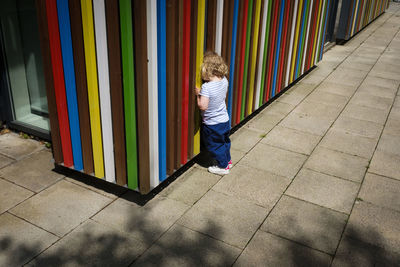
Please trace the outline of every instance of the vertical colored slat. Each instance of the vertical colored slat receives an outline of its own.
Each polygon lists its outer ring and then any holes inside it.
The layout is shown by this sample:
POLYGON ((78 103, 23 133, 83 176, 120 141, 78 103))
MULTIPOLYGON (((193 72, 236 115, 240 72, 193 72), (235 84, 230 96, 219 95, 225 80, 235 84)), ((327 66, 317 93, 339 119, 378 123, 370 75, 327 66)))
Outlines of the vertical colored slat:
POLYGON ((167 111, 166 106, 166 26, 166 5, 165 0, 157 0, 157 27, 158 57, 157 65, 158 67, 158 131, 159 153, 158 152, 159 169, 159 181, 162 181, 166 179, 166 159, 167 155, 166 150, 166 135, 167 137, 166 128, 166 115, 167 111))
POLYGON ((235 78, 235 67, 236 63, 235 59, 237 38, 238 18, 239 6, 239 0, 235 0, 234 3, 233 21, 232 30, 232 44, 230 53, 230 71, 229 75, 230 79, 229 83, 228 108, 228 113, 231 120, 233 120, 232 115, 233 90, 234 86, 235 78))
POLYGON ((305 67, 307 71, 311 66, 310 65, 310 64, 312 56, 314 40, 315 39, 317 22, 318 10, 320 0, 316 0, 313 9, 314 9, 312 19, 312 26, 310 36, 311 34, 309 44, 307 50, 306 64, 305 67))
POLYGON ((120 16, 121 38, 122 69, 123 78, 124 98, 125 125, 127 173, 128 187, 135 190, 138 186, 137 159, 136 111, 135 100, 134 71, 133 51, 132 20, 132 9, 130 0, 119 0, 120 8, 120 16))
POLYGON ((69 167, 73 166, 73 159, 70 133, 67 108, 65 88, 63 69, 62 63, 61 46, 59 36, 57 13, 56 0, 46 1, 46 8, 48 23, 48 27, 50 46, 51 58, 55 93, 60 133, 62 150, 63 154, 64 166, 69 167))
POLYGON ((92 0, 82 0, 81 2, 84 43, 86 64, 86 68, 88 91, 89 109, 91 125, 92 139, 92 146, 94 163, 95 175, 96 177, 100 178, 104 177, 103 152, 100 116, 99 97, 97 75, 97 70, 95 50, 95 46, 93 22, 93 17, 92 0))
POLYGON ((277 37, 276 49, 275 60, 273 76, 272 91, 272 96, 275 96, 276 93, 278 68, 279 59, 281 54, 280 53, 280 46, 282 35, 282 28, 284 13, 285 4, 285 0, 282 0, 280 9, 279 22, 278 39, 277 37))
POLYGON ((293 62, 292 58, 295 53, 293 53, 295 45, 294 44, 294 38, 296 34, 295 32, 296 26, 298 24, 296 24, 298 12, 298 5, 299 1, 294 1, 295 3, 295 5, 293 13, 292 24, 290 42, 289 48, 288 63, 286 72, 285 87, 289 85, 290 79, 290 74, 292 66, 292 62, 293 62))
POLYGON ((207 11, 205 14, 206 18, 205 25, 206 26, 205 39, 206 51, 215 51, 216 35, 216 30, 217 10, 217 0, 207 0, 207 11))
POLYGON ((304 0, 300 0, 300 4, 298 8, 297 19, 296 26, 296 30, 294 43, 293 48, 293 54, 292 58, 290 74, 290 78, 289 83, 293 82, 294 81, 294 77, 296 64, 296 60, 299 43, 300 29, 303 12, 303 8, 304 0))
POLYGON ((297 79, 300 75, 300 71, 301 67, 302 57, 304 46, 304 42, 306 29, 305 28, 307 25, 308 19, 308 15, 309 5, 311 0, 306 0, 303 11, 303 15, 301 27, 301 32, 300 37, 299 46, 296 63, 295 79, 297 79))
MULTIPOLYGON (((137 124, 136 128, 137 132, 137 154, 141 157, 137 157, 138 177, 139 188, 141 193, 147 193, 150 189, 150 160, 149 141, 150 143, 149 131, 148 84, 148 63, 147 46, 147 26, 146 1, 133 1, 132 16, 133 16, 133 29, 134 57, 135 72, 134 87, 132 92, 137 94, 132 100, 136 100, 136 120, 137 124)), ((128 23, 132 24, 129 20, 128 23)))
POLYGON ((256 64, 257 58, 258 42, 255 40, 258 40, 259 30, 260 17, 261 9, 261 0, 260 1, 256 1, 255 16, 254 28, 253 33, 254 38, 251 62, 250 78, 249 95, 248 101, 247 112, 249 115, 252 111, 253 105, 254 83, 255 79, 256 64))
POLYGON ((243 80, 245 56, 246 42, 246 37, 247 23, 249 4, 249 0, 245 0, 244 3, 242 27, 241 46, 240 59, 240 63, 239 78, 237 104, 236 108, 237 110, 236 119, 236 123, 240 123, 240 119, 242 100, 242 96, 243 80))
POLYGON ((349 37, 351 34, 352 25, 355 14, 356 8, 356 1, 359 1, 357 0, 352 0, 350 5, 351 15, 351 19, 347 21, 346 35, 346 39, 349 38, 349 37))
MULTIPOLYGON (((198 6, 197 29, 197 35, 196 58, 196 87, 201 88, 202 83, 201 74, 200 68, 203 60, 204 46, 204 35, 205 13, 205 0, 198 0, 198 6)), ((200 121, 199 114, 195 114, 195 128, 194 141, 193 152, 196 156, 200 151, 200 121)))
POLYGON ((183 74, 183 64, 182 66, 183 58, 183 34, 184 14, 184 0, 178 0, 178 15, 176 18, 177 27, 176 25, 176 32, 178 43, 175 54, 177 54, 176 62, 177 68, 177 72, 175 84, 176 84, 175 88, 174 88, 176 99, 179 99, 180 101, 175 107, 174 111, 175 115, 175 123, 176 127, 175 132, 175 147, 173 148, 175 151, 174 160, 175 158, 175 169, 179 169, 181 166, 181 148, 183 140, 181 135, 182 131, 182 116, 183 118, 182 109, 182 103, 183 99, 182 94, 183 86, 182 88, 183 74))
POLYGON ((319 47, 321 37, 322 33, 321 34, 322 28, 324 14, 323 13, 325 9, 326 4, 326 0, 322 0, 321 3, 322 1, 320 8, 320 18, 318 24, 318 32, 317 30, 318 37, 316 42, 315 47, 312 60, 313 60, 313 64, 314 66, 317 62, 319 47))
POLYGON ((271 98, 271 93, 273 92, 272 88, 273 84, 273 78, 274 68, 275 64, 274 63, 276 51, 276 41, 279 28, 279 12, 280 2, 276 2, 274 6, 274 10, 273 17, 274 18, 272 28, 270 44, 268 71, 267 82, 267 89, 266 93, 265 100, 266 101, 271 98))
POLYGON ((147 6, 146 5, 147 25, 147 42, 148 64, 148 100, 149 128, 149 135, 150 141, 149 141, 150 171, 150 187, 153 188, 159 184, 159 150, 158 127, 158 78, 157 74, 158 66, 158 50, 157 43, 158 45, 157 30, 157 0, 146 0, 147 6))
POLYGON ((366 5, 364 0, 361 0, 361 8, 360 6, 361 11, 361 15, 359 20, 357 21, 355 29, 357 33, 360 29, 360 27, 362 27, 365 20, 363 22, 363 19, 366 13, 367 5, 366 5))
POLYGON ((39 31, 40 44, 43 62, 44 76, 46 87, 47 102, 48 106, 49 114, 51 135, 52 147, 53 156, 55 163, 59 164, 63 162, 62 147, 60 133, 60 128, 57 115, 57 109, 54 82, 52 71, 51 54, 50 48, 49 31, 46 12, 46 0, 36 0, 36 7, 39 31))
POLYGON ((105 6, 107 26, 107 33, 109 72, 111 100, 111 110, 113 126, 113 137, 115 161, 115 171, 116 183, 120 185, 127 185, 126 174, 126 161, 125 140, 124 127, 123 94, 122 81, 121 58, 120 30, 118 5, 118 1, 110 0, 105 0, 105 6))
POLYGON ((189 63, 190 55, 190 45, 191 7, 191 0, 184 0, 183 25, 183 46, 182 69, 183 73, 182 78, 182 126, 181 136, 182 134, 181 155, 181 163, 184 164, 187 162, 188 150, 188 130, 189 108, 189 77, 190 67, 189 63))
POLYGON ((94 171, 94 168, 90 122, 89 108, 87 84, 86 69, 84 45, 82 24, 81 5, 80 0, 69 0, 71 31, 75 69, 76 88, 78 103, 80 130, 82 149, 84 172, 91 175, 94 171))
POLYGON ((83 169, 82 153, 80 131, 78 110, 76 90, 72 44, 69 13, 68 0, 57 0, 57 6, 59 27, 63 68, 68 110, 69 121, 74 167, 74 169, 79 170, 83 169))
POLYGON ((290 64, 291 60, 290 54, 292 49, 290 41, 293 33, 293 26, 292 22, 296 19, 297 10, 295 10, 295 2, 297 1, 290 1, 289 16, 287 27, 287 37, 286 41, 285 54, 284 65, 282 74, 281 89, 285 88, 287 85, 287 81, 286 76, 287 78, 287 72, 290 68, 290 64))
POLYGON ((307 48, 310 31, 310 27, 312 23, 311 19, 313 14, 312 12, 313 10, 313 4, 314 0, 311 0, 310 6, 309 9, 308 19, 307 28, 305 36, 306 36, 305 38, 302 55, 301 69, 300 74, 301 75, 304 73, 305 61, 307 54, 308 49, 307 48))
POLYGON ((217 0, 217 10, 216 15, 217 13, 216 20, 216 33, 215 46, 215 50, 217 54, 221 55, 222 37, 223 20, 224 16, 223 9, 224 11, 224 0, 217 0))
POLYGON ((354 11, 354 17, 353 15, 351 23, 352 27, 351 25, 350 35, 351 37, 354 33, 354 30, 358 16, 359 16, 359 9, 360 5, 359 4, 360 0, 356 0, 356 5, 354 11))
POLYGON ((324 28, 322 34, 322 43, 320 45, 319 58, 319 62, 322 58, 323 52, 324 43, 325 45, 326 30, 328 18, 328 13, 330 9, 330 0, 327 0, 326 8, 324 14, 324 28))
POLYGON ((316 50, 319 36, 321 20, 322 17, 321 14, 322 7, 325 1, 326 0, 319 0, 318 13, 317 21, 315 31, 315 37, 314 39, 312 53, 310 59, 311 65, 314 65, 315 63, 314 59, 315 57, 316 50))
MULTIPOLYGON (((167 144, 166 156, 167 164, 166 168, 168 176, 172 174, 174 170, 176 160, 175 159, 175 150, 178 150, 175 143, 176 139, 175 138, 178 127, 176 121, 175 107, 181 104, 181 99, 175 95, 176 91, 175 88, 178 87, 177 80, 177 55, 176 53, 179 40, 178 39, 179 24, 177 22, 179 7, 178 0, 168 0, 166 3, 166 70, 166 98, 167 110, 166 114, 167 118, 166 126, 167 144)), ((160 175, 161 173, 161 167, 160 169, 160 175)))
POLYGON ((265 59, 266 43, 267 43, 266 36, 269 34, 266 34, 267 26, 267 21, 269 18, 269 6, 271 1, 269 0, 264 0, 263 13, 263 18, 261 24, 261 34, 260 49, 258 65, 257 77, 256 86, 256 90, 255 94, 256 96, 254 106, 255 109, 258 109, 261 104, 260 99, 260 93, 262 96, 261 90, 262 86, 263 74, 263 70, 265 70, 265 68, 263 68, 265 59))
POLYGON ((282 79, 284 68, 285 62, 285 58, 287 54, 286 50, 287 44, 287 37, 289 29, 289 25, 288 21, 290 16, 290 11, 291 3, 286 1, 285 5, 284 18, 284 22, 282 32, 283 30, 283 35, 281 43, 281 49, 280 53, 281 53, 279 66, 278 77, 276 85, 276 91, 279 93, 281 91, 282 85, 282 79))
POLYGON ((251 33, 253 9, 253 0, 249 0, 248 17, 247 23, 246 38, 245 53, 244 72, 243 81, 241 110, 240 117, 240 121, 244 119, 245 115, 246 97, 247 89, 248 83, 247 85, 248 79, 248 67, 249 61, 251 33))
POLYGON ((105 177, 106 181, 115 183, 115 170, 114 157, 113 134, 112 130, 113 128, 111 110, 110 89, 108 56, 106 23, 105 10, 105 5, 104 0, 93 0, 93 5, 95 29, 96 53, 98 65, 97 67, 98 75, 98 82, 100 99, 101 117, 102 133, 103 141, 104 161, 105 177))

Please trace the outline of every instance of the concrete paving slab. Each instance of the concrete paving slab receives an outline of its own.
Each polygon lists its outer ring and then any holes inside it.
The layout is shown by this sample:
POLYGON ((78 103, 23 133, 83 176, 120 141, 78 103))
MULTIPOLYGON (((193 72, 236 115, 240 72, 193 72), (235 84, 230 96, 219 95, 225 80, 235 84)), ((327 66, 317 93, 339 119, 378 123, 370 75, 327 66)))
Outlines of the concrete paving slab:
POLYGON ((205 170, 200 169, 196 168, 192 168, 188 171, 187 171, 181 176, 161 192, 160 195, 182 202, 188 205, 192 205, 196 202, 211 188, 221 179, 221 176, 212 174, 205 170))
POLYGON ((377 86, 378 88, 381 87, 385 87, 392 90, 396 91, 400 83, 400 81, 389 79, 381 78, 368 75, 363 82, 362 86, 373 86, 371 87, 377 86))
POLYGON ((400 98, 398 95, 397 97, 396 95, 395 100, 393 104, 393 108, 394 107, 400 108, 400 98))
MULTIPOLYGON (((296 84, 287 90, 288 93, 294 93, 306 96, 310 94, 316 87, 316 86, 312 84, 302 83, 304 84, 298 83, 296 84)), ((311 72, 314 73, 314 72, 315 71, 311 72)))
POLYGON ((358 92, 367 93, 367 94, 381 97, 393 99, 397 91, 397 89, 389 88, 381 86, 375 85, 368 83, 362 83, 358 89, 358 92))
POLYGON ((131 266, 231 266, 242 250, 200 233, 179 225, 174 225, 148 250, 131 266))
POLYGON ((290 113, 294 108, 296 106, 291 104, 283 103, 278 101, 274 101, 274 102, 267 106, 262 112, 263 113, 268 113, 268 114, 272 113, 282 115, 283 117, 290 113))
POLYGON ((285 196, 283 196, 262 225, 261 230, 269 232, 308 246, 333 255, 340 240, 341 235, 347 219, 347 215, 300 200, 285 196))
POLYGON ((377 150, 382 151, 387 153, 396 155, 400 157, 400 137, 387 134, 382 134, 377 147, 377 150))
POLYGON ((0 169, 14 162, 14 159, 10 158, 6 156, 0 155, 0 169))
POLYGON ((306 96, 307 95, 296 93, 296 91, 289 91, 291 92, 286 92, 277 99, 276 101, 289 104, 296 106, 297 105, 302 101, 303 101, 306 96))
POLYGON ((400 77, 399 73, 391 70, 392 69, 381 68, 377 68, 373 67, 369 73, 370 76, 378 77, 386 79, 390 79, 400 81, 400 77))
POLYGON ((349 237, 345 237, 340 243, 339 247, 332 264, 333 267, 345 267, 362 266, 366 267, 373 266, 396 266, 400 261, 400 254, 391 252, 379 247, 356 240, 349 237))
POLYGON ((28 198, 34 194, 34 193, 19 186, 11 183, 7 181, 0 178, 0 214, 6 211, 20 203, 28 198))
POLYGON ((361 202, 356 203, 351 214, 344 234, 354 239, 362 241, 366 243, 381 247, 387 250, 400 253, 400 224, 398 223, 400 219, 400 213, 390 209, 385 208, 361 201, 361 202))
POLYGON ((358 56, 350 55, 345 61, 344 60, 340 66, 343 68, 347 68, 356 69, 364 71, 369 71, 376 62, 377 61, 373 58, 364 57, 358 56))
POLYGON ((349 214, 357 195, 360 185, 356 183, 348 181, 328 175, 306 169, 302 169, 296 177, 288 189, 284 194, 291 196, 325 207, 341 212, 349 214))
POLYGON ((339 116, 339 117, 333 125, 332 128, 339 131, 346 132, 353 134, 358 135, 365 137, 377 139, 380 135, 382 131, 383 127, 383 125, 368 121, 367 121, 351 118, 344 116, 339 116))
POLYGON ((363 80, 367 74, 367 73, 368 72, 359 70, 351 69, 337 69, 327 77, 326 81, 351 86, 358 86, 363 80))
POLYGON ((263 144, 259 144, 241 160, 241 164, 246 165, 250 167, 255 168, 273 173, 282 176, 292 179, 297 173, 305 161, 307 156, 297 153, 285 150, 268 145, 263 144))
POLYGON ((245 126, 245 128, 247 128, 259 130, 266 133, 270 131, 283 117, 284 116, 276 114, 268 113, 260 113, 248 122, 245 126))
POLYGON ((302 266, 306 267, 317 266, 329 266, 331 259, 329 255, 309 248, 296 243, 262 231, 258 231, 255 235, 236 262, 234 266, 302 266))
POLYGON ((310 116, 296 113, 292 112, 294 113, 289 114, 285 119, 281 121, 279 125, 285 127, 313 134, 323 136, 331 126, 333 122, 333 119, 322 118, 315 116, 310 116))
POLYGON ((261 140, 261 144, 262 143, 282 148, 283 149, 295 152, 304 154, 309 155, 321 139, 321 136, 308 133, 288 128, 283 127, 278 125, 270 132, 269 132, 267 136, 261 140))
POLYGON ((249 167, 244 164, 239 163, 236 167, 232 169, 229 175, 225 175, 213 188, 213 190, 231 196, 251 202, 264 207, 269 211, 272 209, 291 181, 291 179, 273 174, 268 172, 249 167))
POLYGON ((0 215, 0 259, 0 266, 20 266, 25 264, 55 242, 57 241, 57 237, 27 222, 8 213, 0 215))
POLYGON ((387 109, 384 110, 365 106, 363 106, 356 104, 348 104, 341 114, 343 116, 360 120, 368 121, 373 122, 384 125, 386 121, 389 110, 387 109))
POLYGON ((388 178, 383 176, 379 176, 371 173, 367 173, 360 191, 359 196, 363 201, 366 201, 376 205, 396 210, 400 212, 400 197, 399 199, 400 191, 400 181, 388 178))
POLYGON ((34 140, 21 138, 18 134, 14 133, 9 133, 0 135, 0 153, 11 158, 16 159, 20 159, 29 155, 33 153, 44 149, 44 145, 42 145, 38 142, 34 140))
POLYGON ((138 241, 127 237, 124 233, 97 223, 89 219, 48 249, 37 258, 29 264, 33 266, 127 266, 141 254, 145 251, 146 246, 138 241))
POLYGON ((239 150, 233 149, 231 148, 230 152, 231 156, 231 158, 233 166, 235 166, 245 155, 245 153, 239 150))
POLYGON ((326 148, 346 153, 352 155, 362 157, 367 159, 371 159, 378 141, 377 139, 368 138, 346 132, 339 131, 332 129, 330 129, 321 141, 319 145, 326 148))
POLYGON ((242 128, 237 131, 232 135, 230 136, 231 142, 231 146, 232 148, 246 153, 252 149, 263 137, 262 138, 262 133, 246 128, 242 128))
POLYGON ((56 184, 48 188, 27 200, 10 210, 10 212, 60 237, 64 236, 67 233, 86 220, 111 202, 111 199, 105 197, 92 191, 66 181, 61 181, 56 184))
POLYGON ((306 84, 317 85, 321 83, 322 81, 326 79, 326 75, 319 75, 316 73, 310 73, 302 78, 299 82, 301 84, 306 84))
POLYGON ((166 231, 188 210, 189 206, 181 202, 163 197, 157 197, 146 204, 145 206, 141 207, 136 204, 126 200, 124 198, 129 199, 129 194, 133 194, 133 192, 128 192, 125 197, 118 199, 93 217, 93 220, 102 224, 124 232, 128 235, 147 244, 151 244, 161 236, 166 231))
POLYGON ((348 97, 352 96, 357 89, 357 86, 353 86, 338 84, 334 82, 325 81, 319 85, 315 90, 316 91, 320 91, 327 92, 348 97))
POLYGON ((400 136, 400 120, 394 119, 389 118, 386 123, 384 129, 383 134, 389 134, 395 136, 400 136))
POLYGON ((393 106, 389 114, 388 120, 395 120, 400 121, 400 107, 394 106, 393 106))
POLYGON ((320 91, 315 91, 310 94, 304 102, 322 103, 326 105, 342 109, 346 104, 349 98, 332 93, 320 91))
MULTIPOLYGON (((338 116, 342 110, 343 106, 336 106, 328 105, 318 101, 314 100, 315 101, 305 101, 299 104, 293 111, 293 113, 297 113, 302 115, 305 116, 313 116, 323 118, 325 118, 331 121, 335 120, 338 116)), ((321 93, 325 94, 329 94, 331 93, 321 92, 321 93)), ((337 95, 335 96, 342 97, 338 95, 337 95)), ((335 94, 330 94, 333 95, 335 94)))
POLYGON ((45 150, 31 155, 30 156, 19 161, 0 170, 0 176, 7 180, 17 184, 30 190, 35 192, 39 192, 49 186, 55 183, 64 177, 64 176, 53 171, 54 167, 54 163, 52 163, 52 155, 49 151, 45 150))
POLYGON ((349 102, 349 104, 353 104, 379 109, 386 110, 390 109, 391 106, 393 102, 393 98, 389 98, 372 95, 368 93, 361 91, 355 93, 353 97, 349 102))
POLYGON ((317 147, 312 154, 308 160, 305 164, 304 167, 320 172, 331 175, 357 182, 361 182, 364 176, 369 162, 367 159, 328 149, 321 147, 317 147))
POLYGON ((385 176, 400 180, 400 156, 382 151, 379 150, 375 151, 375 152, 370 164, 369 171, 370 172, 384 176, 385 176))
POLYGON ((237 247, 244 248, 267 215, 267 210, 261 207, 240 199, 222 194, 211 190, 190 209, 178 222, 178 223, 191 229, 205 234, 229 244, 237 247))

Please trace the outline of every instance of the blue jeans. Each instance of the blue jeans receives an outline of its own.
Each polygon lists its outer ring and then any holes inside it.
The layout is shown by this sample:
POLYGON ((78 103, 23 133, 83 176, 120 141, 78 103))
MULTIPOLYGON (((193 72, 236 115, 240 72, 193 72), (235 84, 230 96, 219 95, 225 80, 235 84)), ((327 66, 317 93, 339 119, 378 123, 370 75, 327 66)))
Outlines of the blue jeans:
POLYGON ((204 145, 206 149, 210 152, 212 156, 217 162, 220 168, 226 168, 231 158, 230 152, 231 142, 229 138, 230 128, 230 123, 228 120, 227 122, 214 125, 210 125, 202 124, 201 131, 201 137, 204 145))

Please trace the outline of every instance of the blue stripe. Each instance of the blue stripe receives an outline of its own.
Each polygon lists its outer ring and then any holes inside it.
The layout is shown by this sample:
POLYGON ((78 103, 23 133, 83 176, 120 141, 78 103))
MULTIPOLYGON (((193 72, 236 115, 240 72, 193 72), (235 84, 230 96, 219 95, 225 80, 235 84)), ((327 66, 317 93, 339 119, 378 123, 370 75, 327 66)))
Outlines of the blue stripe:
POLYGON ((159 149, 159 180, 161 181, 165 180, 167 176, 166 171, 166 134, 166 90, 166 4, 165 0, 157 0, 157 42, 158 64, 158 127, 159 149))
MULTIPOLYGON (((354 16, 355 14, 356 5, 356 1, 360 1, 359 0, 355 0, 354 2, 353 0, 353 8, 351 17, 350 22, 352 26, 354 16)), ((351 25, 349 28, 349 31, 348 35, 351 36, 351 27, 352 29, 351 25)), ((348 38, 346 35, 346 39, 348 38)), ((347 36, 347 33, 346 34, 347 36)))
POLYGON ((296 62, 296 66, 295 79, 299 78, 298 77, 299 67, 300 56, 302 48, 301 50, 301 47, 302 39, 305 25, 306 9, 308 5, 309 0, 304 3, 303 11, 303 15, 302 19, 301 26, 300 40, 298 45, 299 45, 298 53, 296 62))
POLYGON ((235 60, 237 32, 238 16, 239 0, 235 0, 234 5, 234 11, 233 18, 234 16, 232 31, 232 43, 230 59, 231 60, 230 64, 230 68, 229 79, 230 77, 229 87, 228 94, 229 92, 228 99, 228 110, 229 118, 232 118, 232 111, 233 91, 234 76, 235 66, 235 60))
POLYGON ((74 67, 72 43, 70 25, 70 21, 68 0, 57 0, 57 5, 59 26, 61 46, 63 62, 64 74, 69 120, 73 156, 74 168, 77 170, 83 170, 82 153, 79 120, 79 116, 77 102, 76 88, 74 67))
POLYGON ((272 87, 272 93, 271 97, 275 96, 276 82, 277 77, 279 60, 280 50, 280 45, 282 33, 283 16, 285 4, 285 0, 283 0, 281 4, 281 8, 279 26, 278 37, 276 49, 275 64, 274 69, 274 73, 272 87))
POLYGON ((330 0, 328 0, 327 7, 327 12, 326 10, 327 14, 325 16, 325 23, 324 27, 323 36, 320 52, 319 61, 322 59, 324 43, 325 42, 326 30, 327 23, 329 12, 330 0))

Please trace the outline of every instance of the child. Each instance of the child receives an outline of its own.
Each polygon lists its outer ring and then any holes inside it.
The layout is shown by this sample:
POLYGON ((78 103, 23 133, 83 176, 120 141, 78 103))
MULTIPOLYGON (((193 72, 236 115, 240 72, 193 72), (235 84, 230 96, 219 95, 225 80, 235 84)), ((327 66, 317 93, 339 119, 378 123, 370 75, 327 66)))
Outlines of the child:
POLYGON ((205 82, 200 89, 196 87, 195 92, 197 99, 198 108, 202 111, 202 120, 201 135, 205 146, 219 165, 209 167, 208 171, 215 174, 223 175, 228 174, 232 165, 230 153, 230 149, 231 143, 229 137, 230 127, 229 116, 227 112, 225 101, 228 89, 228 81, 226 77, 228 73, 228 68, 222 57, 213 52, 207 52, 204 57, 201 69, 201 74, 202 78, 205 82))

